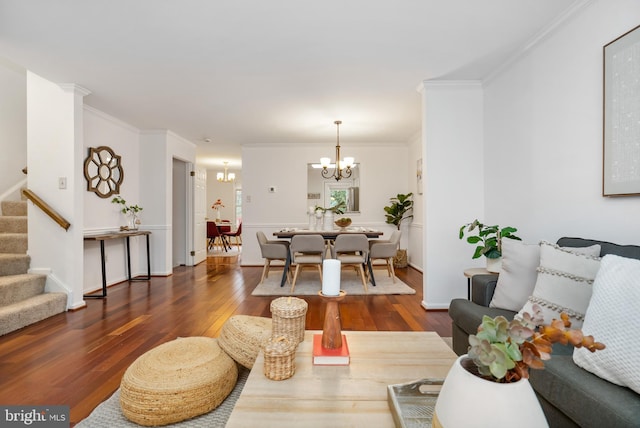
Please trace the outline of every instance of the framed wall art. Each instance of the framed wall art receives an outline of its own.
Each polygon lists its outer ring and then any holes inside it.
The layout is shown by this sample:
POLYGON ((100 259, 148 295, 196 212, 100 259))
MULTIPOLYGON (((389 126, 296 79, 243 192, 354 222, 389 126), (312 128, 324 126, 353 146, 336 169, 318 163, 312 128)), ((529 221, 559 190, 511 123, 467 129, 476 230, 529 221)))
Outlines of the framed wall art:
POLYGON ((640 25, 603 46, 603 196, 623 196, 640 195, 640 25))

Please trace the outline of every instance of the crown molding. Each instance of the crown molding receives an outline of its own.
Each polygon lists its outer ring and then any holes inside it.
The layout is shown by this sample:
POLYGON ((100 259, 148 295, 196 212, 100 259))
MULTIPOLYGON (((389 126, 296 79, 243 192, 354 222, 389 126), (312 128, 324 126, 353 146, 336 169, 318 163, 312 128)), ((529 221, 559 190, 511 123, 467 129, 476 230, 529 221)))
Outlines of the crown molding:
POLYGON ((83 105, 84 110, 90 112, 96 116, 97 116, 122 128, 136 133, 140 133, 140 130, 132 125, 121 120, 91 106, 86 104, 83 105))
POLYGON ((421 94, 428 88, 448 87, 452 88, 456 87, 481 88, 484 83, 480 80, 425 80, 420 83, 416 89, 421 94))
POLYGON ((569 6, 569 7, 546 26, 537 33, 523 45, 519 48, 503 63, 487 75, 483 80, 483 84, 487 84, 498 76, 513 64, 553 34, 564 24, 575 16, 589 5, 594 0, 577 0, 569 6))
POLYGON ((72 83, 64 83, 58 85, 65 91, 70 92, 74 92, 74 94, 83 96, 83 97, 91 94, 92 92, 89 90, 79 85, 72 83))

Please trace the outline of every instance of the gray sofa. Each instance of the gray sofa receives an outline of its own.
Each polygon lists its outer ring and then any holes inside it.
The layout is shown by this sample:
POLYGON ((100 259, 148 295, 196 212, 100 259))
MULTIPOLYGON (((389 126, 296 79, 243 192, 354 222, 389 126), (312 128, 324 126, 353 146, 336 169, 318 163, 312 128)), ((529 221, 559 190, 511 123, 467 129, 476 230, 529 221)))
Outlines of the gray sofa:
MULTIPOLYGON (((572 358, 573 348, 569 346, 555 345, 551 360, 545 362, 545 370, 530 370, 530 382, 536 393, 551 427, 640 427, 640 396, 630 389, 613 384, 575 365, 572 358)), ((471 300, 455 299, 450 303, 449 313, 453 321, 453 349, 459 356, 468 352, 468 335, 475 334, 484 314, 494 317, 501 314, 511 320, 516 312, 489 307, 496 286, 498 275, 478 275, 473 277, 471 300)), ((566 237, 558 240, 557 244, 564 247, 585 247, 597 244, 601 244, 601 255, 613 254, 629 258, 640 259, 640 246, 624 246, 602 241, 566 237)))

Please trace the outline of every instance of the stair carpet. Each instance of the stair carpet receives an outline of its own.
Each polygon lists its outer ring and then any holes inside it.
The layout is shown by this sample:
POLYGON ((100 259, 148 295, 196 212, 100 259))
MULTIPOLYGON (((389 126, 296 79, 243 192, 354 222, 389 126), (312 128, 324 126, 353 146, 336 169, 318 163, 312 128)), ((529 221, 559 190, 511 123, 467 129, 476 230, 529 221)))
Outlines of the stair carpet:
POLYGON ((30 263, 30 258, 27 254, 27 201, 3 201, 1 205, 2 215, 0 215, 0 335, 4 335, 62 312, 66 311, 67 297, 65 293, 51 293, 45 292, 46 275, 28 274, 30 263))

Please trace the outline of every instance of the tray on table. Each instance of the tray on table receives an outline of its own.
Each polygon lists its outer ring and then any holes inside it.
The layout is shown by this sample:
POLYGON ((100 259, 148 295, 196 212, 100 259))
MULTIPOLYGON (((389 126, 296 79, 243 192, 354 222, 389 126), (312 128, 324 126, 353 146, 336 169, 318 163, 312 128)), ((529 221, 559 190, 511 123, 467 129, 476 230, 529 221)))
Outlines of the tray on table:
POLYGON ((389 405, 397 428, 430 427, 438 395, 444 379, 422 379, 412 382, 403 384, 389 385, 387 392, 389 405))

